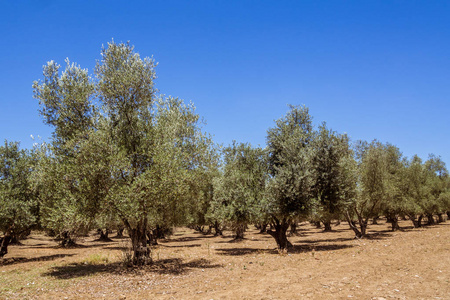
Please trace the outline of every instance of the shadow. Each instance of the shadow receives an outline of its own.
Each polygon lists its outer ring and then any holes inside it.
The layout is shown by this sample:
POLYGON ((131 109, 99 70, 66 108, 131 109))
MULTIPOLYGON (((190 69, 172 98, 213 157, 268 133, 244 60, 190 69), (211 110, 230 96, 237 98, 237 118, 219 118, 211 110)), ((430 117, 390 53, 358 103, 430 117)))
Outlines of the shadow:
POLYGON ((72 263, 67 265, 61 266, 56 266, 52 268, 47 272, 42 275, 45 276, 54 277, 58 279, 70 279, 80 277, 87 276, 100 273, 112 273, 116 272, 122 265, 121 263, 105 264, 92 264, 76 263, 72 263))
POLYGON ((314 244, 319 243, 326 243, 339 242, 343 242, 350 241, 354 239, 354 237, 351 237, 347 238, 341 238, 329 239, 311 240, 302 240, 300 243, 314 244))
POLYGON ((128 236, 122 235, 124 236, 116 236, 118 235, 111 237, 111 239, 120 239, 118 240, 126 239, 130 239, 130 237, 128 236))
POLYGON ((173 245, 175 246, 167 245, 161 245, 159 246, 170 248, 188 248, 197 247, 201 247, 201 244, 190 244, 188 245, 173 245))
POLYGON ((317 252, 326 251, 332 251, 350 248, 355 246, 354 245, 350 245, 345 244, 341 245, 294 245, 292 248, 288 249, 288 253, 303 253, 315 251, 317 252))
POLYGON ((205 259, 198 259, 185 263, 181 259, 177 258, 167 259, 157 261, 152 265, 147 267, 146 270, 157 273, 162 274, 173 274, 175 275, 184 273, 191 269, 195 269, 195 268, 199 269, 216 268, 223 267, 219 264, 211 264, 211 262, 205 259))
POLYGON ((94 242, 105 243, 111 243, 115 241, 110 238, 106 239, 104 239, 99 238, 92 241, 94 242))
POLYGON ((107 250, 116 250, 125 251, 130 249, 130 247, 126 246, 114 246, 108 247, 107 245, 103 245, 105 246, 101 248, 107 250))
POLYGON ((256 253, 276 253, 276 250, 272 249, 264 249, 246 248, 224 248, 220 249, 215 249, 218 254, 221 255, 238 256, 251 254, 256 253))
POLYGON ((164 240, 158 240, 158 242, 164 242, 162 243, 173 242, 185 242, 196 241, 210 238, 214 238, 216 236, 210 235, 202 235, 198 237, 185 237, 175 238, 171 238, 164 240))
POLYGON ((10 258, 4 258, 0 260, 0 265, 10 265, 23 263, 41 261, 49 261, 69 256, 73 256, 76 254, 57 254, 53 255, 43 256, 31 258, 20 257, 10 258))
POLYGON ((388 238, 393 236, 392 235, 393 231, 389 230, 382 230, 384 231, 380 231, 373 233, 366 234, 363 238, 363 239, 376 240, 380 240, 388 238))
POLYGON ((161 274, 169 274, 176 275, 184 273, 191 269, 199 268, 203 269, 210 268, 215 268, 222 267, 222 265, 212 264, 207 259, 199 259, 184 263, 181 259, 176 258, 174 259, 167 259, 156 261, 151 265, 140 267, 126 267, 120 262, 105 264, 95 264, 73 263, 63 266, 56 266, 46 273, 42 275, 52 277, 59 279, 69 279, 93 275, 101 273, 122 274, 128 273, 132 274, 150 272, 161 274))
MULTIPOLYGON (((293 247, 289 248, 288 251, 289 254, 303 253, 315 251, 331 251, 349 248, 354 247, 353 245, 347 245, 293 245, 293 247)), ((266 249, 244 248, 226 248, 224 249, 216 249, 217 253, 220 255, 238 256, 258 253, 275 254, 279 254, 278 249, 274 248, 275 249, 266 249)))
POLYGON ((102 247, 110 243, 108 242, 104 242, 102 243, 92 244, 88 245, 80 244, 76 243, 75 245, 67 246, 62 246, 59 244, 51 246, 45 245, 47 246, 43 246, 37 245, 27 246, 27 248, 49 249, 76 249, 91 248, 102 247))
POLYGON ((321 230, 319 233, 340 232, 344 232, 351 231, 351 228, 349 227, 344 229, 342 228, 338 229, 334 228, 333 227, 331 231, 329 231, 321 230))

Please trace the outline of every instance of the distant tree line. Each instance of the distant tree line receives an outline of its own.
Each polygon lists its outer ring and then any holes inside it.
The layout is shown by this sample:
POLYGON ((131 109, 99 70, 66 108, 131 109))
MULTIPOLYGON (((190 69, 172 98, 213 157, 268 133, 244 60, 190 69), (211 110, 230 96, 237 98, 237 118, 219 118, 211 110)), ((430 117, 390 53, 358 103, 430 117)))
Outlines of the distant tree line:
POLYGON ((417 156, 407 159, 396 146, 375 141, 369 142, 359 141, 352 143, 346 134, 340 134, 328 128, 325 123, 315 128, 307 107, 294 106, 267 131, 267 146, 263 148, 235 142, 226 147, 217 146, 203 129, 201 119, 196 113, 193 105, 186 105, 181 99, 160 95, 154 85, 156 63, 150 58, 142 59, 130 44, 110 42, 102 51, 93 74, 68 60, 64 69, 52 60, 43 67, 43 79, 33 83, 34 97, 38 99, 43 120, 54 129, 50 143, 36 144, 32 150, 21 150, 18 143, 6 141, 0 148, 0 230, 4 233, 0 240, 0 258, 6 254, 8 245, 26 235, 33 229, 45 230, 59 239, 62 246, 72 246, 77 236, 98 228, 102 239, 107 240, 112 228, 121 236, 125 230, 131 239, 134 265, 151 264, 151 245, 169 233, 174 226, 190 226, 204 232, 220 235, 225 227, 234 231, 235 239, 242 239, 248 226, 252 224, 273 237, 280 251, 286 251, 291 245, 287 237, 288 228, 295 232, 298 221, 307 220, 322 226, 330 232, 333 220, 347 222, 358 238, 366 236, 370 220, 375 222, 379 216, 385 216, 395 230, 399 229, 398 220, 407 217, 416 228, 422 226, 424 217, 428 224, 444 221, 450 214, 450 178, 444 162, 433 154, 424 162, 417 156))

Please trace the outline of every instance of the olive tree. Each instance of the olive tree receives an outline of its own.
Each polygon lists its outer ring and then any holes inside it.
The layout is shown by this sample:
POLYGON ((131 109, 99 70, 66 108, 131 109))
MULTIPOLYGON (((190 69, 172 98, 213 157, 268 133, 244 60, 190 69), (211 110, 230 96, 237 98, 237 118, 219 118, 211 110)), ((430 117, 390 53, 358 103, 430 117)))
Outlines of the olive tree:
POLYGON ((319 128, 313 142, 313 149, 312 164, 313 178, 312 195, 315 201, 314 210, 314 217, 321 221, 325 227, 325 231, 331 231, 331 220, 339 218, 342 212, 343 202, 347 197, 346 192, 348 188, 344 175, 343 160, 351 156, 352 152, 349 145, 349 138, 344 134, 340 134, 327 128, 325 122, 319 128))
POLYGON ((381 211, 386 217, 388 222, 390 222, 392 226, 392 231, 400 229, 398 222, 399 216, 404 212, 405 196, 401 189, 402 175, 405 165, 405 161, 398 147, 387 143, 385 146, 386 172, 385 197, 383 205, 381 207, 381 211))
POLYGON ((387 187, 388 182, 387 169, 386 146, 375 140, 370 143, 364 142, 358 142, 355 150, 357 166, 352 172, 356 172, 357 184, 356 196, 348 199, 345 211, 345 216, 351 228, 355 233, 356 237, 365 237, 369 219, 375 217, 380 213, 382 206, 386 199, 387 187), (357 217, 357 223, 353 221, 357 217))
POLYGON ((291 245, 286 236, 286 232, 292 221, 296 218, 305 216, 310 212, 312 205, 312 195, 313 175, 311 163, 313 154, 313 149, 311 144, 313 139, 313 131, 312 120, 307 107, 290 106, 289 112, 282 118, 276 121, 276 125, 268 130, 267 140, 269 171, 270 179, 268 183, 267 194, 265 198, 264 211, 270 219, 271 224, 274 230, 267 231, 275 240, 279 250, 284 251, 291 245))
POLYGON ((39 112, 44 122, 54 128, 52 143, 42 153, 42 157, 34 179, 35 189, 39 191, 39 198, 42 208, 42 222, 43 226, 60 236, 62 246, 69 246, 73 244, 73 237, 82 229, 88 227, 99 207, 99 198, 106 193, 100 190, 106 188, 99 176, 109 178, 104 165, 104 152, 98 150, 97 144, 103 140, 98 138, 97 128, 100 117, 98 110, 95 106, 95 83, 86 70, 66 59, 66 68, 61 72, 61 66, 52 60, 43 67, 43 79, 33 82, 34 97, 39 100, 40 107, 39 112), (102 169, 101 174, 96 170, 102 169))
POLYGON ((11 142, 5 141, 4 145, 0 146, 0 229, 3 233, 3 237, 0 237, 0 258, 7 254, 7 248, 12 239, 17 238, 23 233, 31 229, 38 221, 38 216, 39 208, 35 193, 32 187, 31 180, 31 175, 35 166, 34 153, 28 150, 20 149, 18 142, 11 142))
POLYGON ((264 196, 266 180, 267 180, 267 167, 265 153, 261 148, 254 148, 249 144, 232 142, 233 144, 223 149, 224 162, 223 171, 221 175, 215 178, 214 183, 214 200, 211 204, 211 209, 215 218, 231 225, 234 230, 236 239, 242 239, 247 225, 258 218, 260 203, 264 196))
POLYGON ((196 176, 208 169, 214 152, 211 140, 201 129, 202 124, 192 104, 186 106, 181 99, 156 95, 154 84, 156 63, 150 58, 142 59, 130 44, 117 44, 112 42, 100 52, 102 56, 95 67, 95 78, 91 78, 86 71, 75 65, 68 64, 65 71, 59 76, 59 66, 52 61, 44 67, 44 81, 34 82, 35 97, 39 99, 45 122, 55 127, 52 153, 48 158, 51 163, 43 174, 54 174, 58 179, 48 182, 43 175, 43 186, 54 184, 56 193, 47 195, 48 210, 57 212, 62 209, 73 215, 71 220, 90 220, 98 214, 113 213, 125 226, 132 240, 133 264, 145 264, 151 262, 150 249, 147 244, 151 227, 162 225, 173 225, 185 217, 186 202, 192 199, 196 176))

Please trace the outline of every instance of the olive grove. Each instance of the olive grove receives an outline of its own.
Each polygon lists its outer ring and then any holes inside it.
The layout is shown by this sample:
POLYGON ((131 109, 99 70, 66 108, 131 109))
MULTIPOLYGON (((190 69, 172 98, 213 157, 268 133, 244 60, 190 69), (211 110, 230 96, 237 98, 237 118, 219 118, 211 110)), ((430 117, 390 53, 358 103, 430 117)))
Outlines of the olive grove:
POLYGON ((307 106, 292 106, 267 132, 266 147, 254 147, 247 143, 234 142, 220 151, 210 135, 204 132, 203 123, 194 106, 179 99, 160 94, 155 85, 155 61, 150 58, 142 58, 129 43, 110 42, 102 51, 93 73, 67 60, 64 68, 52 60, 43 66, 43 77, 33 83, 34 96, 39 102, 39 115, 53 130, 51 141, 29 150, 20 149, 18 142, 5 142, 0 148, 0 232, 0 257, 6 256, 8 244, 33 229, 41 229, 59 239, 63 247, 75 246, 76 237, 98 228, 104 241, 108 241, 108 232, 114 228, 121 237, 125 231, 131 240, 133 266, 152 263, 151 246, 177 226, 189 226, 209 235, 214 227, 216 235, 221 235, 223 228, 232 229, 235 240, 243 239, 246 228, 252 224, 273 237, 279 251, 287 251, 291 245, 287 233, 290 226, 293 234, 299 221, 322 222, 326 231, 332 231, 332 221, 345 220, 358 239, 368 235, 369 221, 384 216, 395 231, 400 229, 399 218, 408 218, 414 227, 443 222, 450 216, 450 177, 445 164, 439 156, 430 155, 425 162, 417 156, 406 158, 396 146, 378 141, 351 141, 348 135, 335 132, 324 123, 316 128, 307 106))

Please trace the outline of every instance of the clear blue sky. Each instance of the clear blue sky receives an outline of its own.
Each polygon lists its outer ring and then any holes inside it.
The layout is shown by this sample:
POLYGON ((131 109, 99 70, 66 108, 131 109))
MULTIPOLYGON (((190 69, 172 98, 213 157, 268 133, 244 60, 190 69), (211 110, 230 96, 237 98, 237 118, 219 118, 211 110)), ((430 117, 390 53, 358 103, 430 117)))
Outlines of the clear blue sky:
POLYGON ((397 145, 407 157, 416 154, 425 159, 430 152, 441 156, 450 165, 450 1, 169 1, 10 1, 2 0, 0 4, 0 139, 19 140, 24 148, 32 145, 30 134, 48 139, 51 132, 38 115, 38 101, 32 98, 32 81, 42 78, 42 67, 49 59, 63 64, 66 57, 91 71, 99 57, 101 46, 110 41, 130 41, 142 56, 153 56, 158 63, 156 85, 162 93, 193 101, 198 111, 207 121, 205 129, 213 135, 216 142, 227 144, 234 140, 264 145, 267 129, 287 111, 287 104, 306 104, 316 124, 324 121, 336 131, 348 133, 352 139, 379 140, 397 145))

